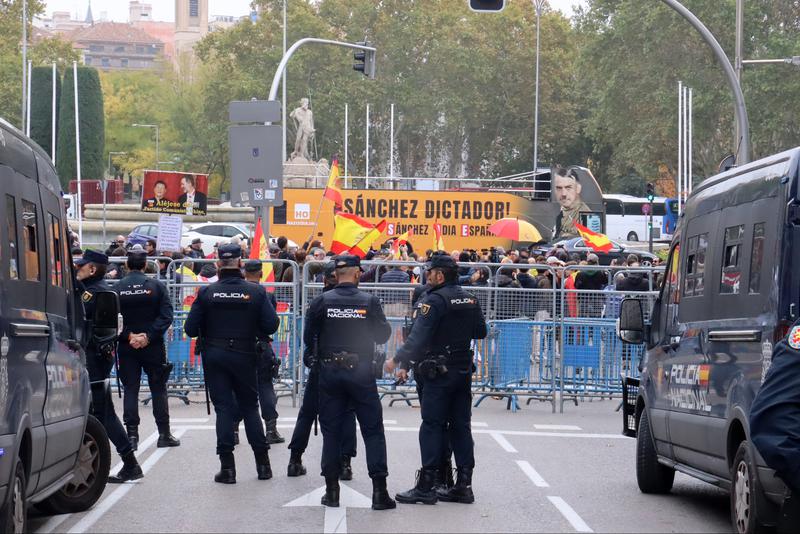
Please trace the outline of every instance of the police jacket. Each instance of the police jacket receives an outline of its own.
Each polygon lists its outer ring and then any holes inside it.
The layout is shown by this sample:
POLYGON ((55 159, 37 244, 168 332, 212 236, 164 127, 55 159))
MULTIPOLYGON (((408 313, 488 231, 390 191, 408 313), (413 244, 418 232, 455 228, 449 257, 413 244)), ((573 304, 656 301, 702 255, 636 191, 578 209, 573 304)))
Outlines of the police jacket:
POLYGON ((454 282, 431 288, 424 296, 415 310, 414 323, 408 338, 394 357, 400 368, 409 369, 411 362, 419 362, 428 355, 448 354, 455 364, 471 362, 470 345, 472 339, 484 339, 487 334, 487 326, 477 299, 454 282))
POLYGON ((173 319, 173 312, 166 288, 161 282, 147 277, 142 271, 132 271, 113 288, 119 294, 120 310, 123 316, 123 327, 120 337, 120 348, 128 348, 128 338, 131 333, 146 333, 150 344, 142 350, 161 353, 163 349, 163 339, 165 333, 172 323, 173 319))
POLYGON ((375 345, 385 343, 391 335, 391 327, 387 321, 379 299, 375 296, 360 290, 352 283, 342 283, 314 299, 310 305, 305 319, 304 342, 307 347, 313 347, 314 343, 318 342, 318 355, 323 358, 331 353, 340 352, 356 353, 365 358, 370 358, 374 355, 375 345))
MULTIPOLYGON (((83 303, 85 316, 88 325, 91 325, 94 319, 95 309, 95 295, 97 292, 112 291, 112 289, 101 275, 97 277, 89 278, 78 282, 78 288, 83 291, 81 298, 83 303)), ((97 350, 91 336, 93 332, 89 332, 89 340, 87 348, 87 353, 94 354, 97 350)))
POLYGON ((189 337, 197 337, 202 334, 203 340, 211 346, 218 346, 221 341, 229 342, 232 349, 241 352, 255 352, 256 339, 264 339, 274 333, 279 328, 279 318, 264 289, 257 285, 246 281, 238 269, 222 269, 220 273, 220 280, 200 289, 184 325, 184 330, 189 337))

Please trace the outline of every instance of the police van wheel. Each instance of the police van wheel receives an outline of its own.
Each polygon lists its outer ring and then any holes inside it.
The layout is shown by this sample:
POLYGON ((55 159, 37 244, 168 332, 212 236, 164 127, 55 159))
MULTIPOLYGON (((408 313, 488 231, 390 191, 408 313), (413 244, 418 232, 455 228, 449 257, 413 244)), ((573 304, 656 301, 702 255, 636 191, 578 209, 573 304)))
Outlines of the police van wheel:
POLYGON ((734 459, 731 474, 730 508, 732 521, 735 531, 740 534, 748 534, 765 531, 768 527, 764 521, 769 510, 766 501, 756 477, 756 467, 750 445, 746 440, 740 444, 734 459))
POLYGON ((91 508, 101 496, 107 484, 111 460, 111 451, 107 435, 101 423, 95 417, 89 415, 83 440, 77 459, 72 480, 56 493, 36 505, 38 509, 48 514, 61 514, 81 512, 91 508))
POLYGON ((658 494, 667 493, 671 490, 674 480, 675 470, 659 463, 646 408, 640 415, 637 436, 637 444, 636 469, 637 481, 640 491, 647 494, 658 494))
POLYGON ((0 529, 4 532, 8 533, 21 534, 27 531, 27 479, 23 464, 18 458, 14 465, 14 475, 11 485, 8 486, 6 501, 3 505, 0 511, 0 529))

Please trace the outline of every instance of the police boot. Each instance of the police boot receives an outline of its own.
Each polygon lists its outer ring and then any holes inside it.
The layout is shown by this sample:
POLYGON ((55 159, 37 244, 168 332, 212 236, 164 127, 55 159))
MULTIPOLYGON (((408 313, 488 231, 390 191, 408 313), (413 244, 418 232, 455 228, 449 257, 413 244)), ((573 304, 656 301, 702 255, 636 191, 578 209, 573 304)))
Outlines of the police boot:
POLYGON ((796 533, 800 528, 800 500, 795 494, 790 493, 788 489, 780 511, 776 532, 780 534, 796 533))
POLYGON ((340 490, 338 477, 334 476, 325 478, 326 486, 325 494, 321 497, 321 505, 329 507, 339 507, 340 490))
POLYGON ((457 472, 457 479, 455 485, 451 488, 445 491, 437 491, 438 499, 444 502, 454 502, 467 504, 474 503, 474 494, 472 488, 472 478, 473 468, 465 467, 458 467, 457 472))
POLYGON ((118 484, 133 480, 141 479, 143 476, 142 470, 136 459, 133 451, 130 451, 122 456, 123 466, 117 474, 108 477, 108 483, 118 484))
POLYGON ((267 480, 271 479, 273 475, 269 458, 268 451, 263 451, 255 453, 255 458, 257 470, 258 478, 260 480, 267 480))
POLYGON ((138 450, 139 439, 138 426, 132 425, 126 425, 126 429, 129 441, 130 441, 133 452, 138 450))
POLYGON ((452 464, 449 460, 440 465, 440 466, 436 471, 434 483, 434 490, 438 492, 440 491, 445 491, 454 486, 455 482, 454 483, 452 464))
POLYGON ((339 477, 339 480, 348 481, 353 480, 353 473, 351 465, 351 460, 350 456, 342 455, 341 458, 341 469, 339 477))
POLYGON ((215 482, 225 484, 236 484, 236 478, 235 461, 233 453, 222 453, 219 455, 221 467, 219 472, 215 475, 214 480, 215 482))
POLYGON ((285 438, 278 432, 277 427, 277 419, 267 420, 265 418, 266 432, 266 439, 269 444, 276 444, 285 442, 285 438))
POLYGON ((291 449, 290 459, 287 470, 287 477, 296 477, 301 476, 306 474, 306 469, 302 463, 302 451, 291 449))
POLYGON ((388 494, 386 482, 386 477, 377 477, 372 479, 373 486, 372 503, 372 510, 384 510, 396 508, 396 503, 388 494))
POLYGON ((438 499, 435 491, 433 487, 435 479, 435 469, 425 468, 424 467, 417 472, 417 477, 415 487, 405 492, 396 494, 395 498, 398 502, 406 504, 414 504, 419 503, 435 505, 438 499))
POLYGON ((166 425, 160 425, 158 429, 159 433, 159 437, 157 443, 157 448, 174 447, 180 446, 180 441, 171 434, 170 429, 168 424, 166 425))

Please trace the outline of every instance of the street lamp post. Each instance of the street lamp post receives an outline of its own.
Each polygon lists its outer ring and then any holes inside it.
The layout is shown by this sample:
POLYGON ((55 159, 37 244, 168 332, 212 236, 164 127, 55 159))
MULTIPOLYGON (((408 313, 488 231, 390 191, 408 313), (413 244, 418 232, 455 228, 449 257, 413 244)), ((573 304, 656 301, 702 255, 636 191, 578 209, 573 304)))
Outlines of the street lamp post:
POLYGON ((538 168, 538 124, 539 120, 538 116, 539 110, 539 65, 540 43, 540 24, 541 14, 545 0, 532 0, 536 15, 536 50, 535 54, 536 58, 535 73, 535 99, 534 122, 534 146, 533 169, 535 179, 538 168))
POLYGON ((150 124, 140 124, 136 123, 131 125, 134 127, 152 128, 155 129, 156 159, 156 170, 159 170, 159 126, 150 124))

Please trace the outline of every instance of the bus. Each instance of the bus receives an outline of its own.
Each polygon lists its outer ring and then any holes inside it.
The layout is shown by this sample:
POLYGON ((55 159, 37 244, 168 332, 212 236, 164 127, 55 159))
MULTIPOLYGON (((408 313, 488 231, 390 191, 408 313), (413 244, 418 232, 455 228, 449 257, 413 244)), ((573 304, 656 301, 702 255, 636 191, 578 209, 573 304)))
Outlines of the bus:
MULTIPOLYGON (((606 235, 613 240, 620 241, 648 241, 647 231, 649 220, 646 207, 649 203, 647 199, 623 194, 603 194, 606 218, 606 235)), ((662 197, 655 197, 653 204, 653 240, 664 241, 671 240, 677 221, 678 208, 677 199, 662 197)))

